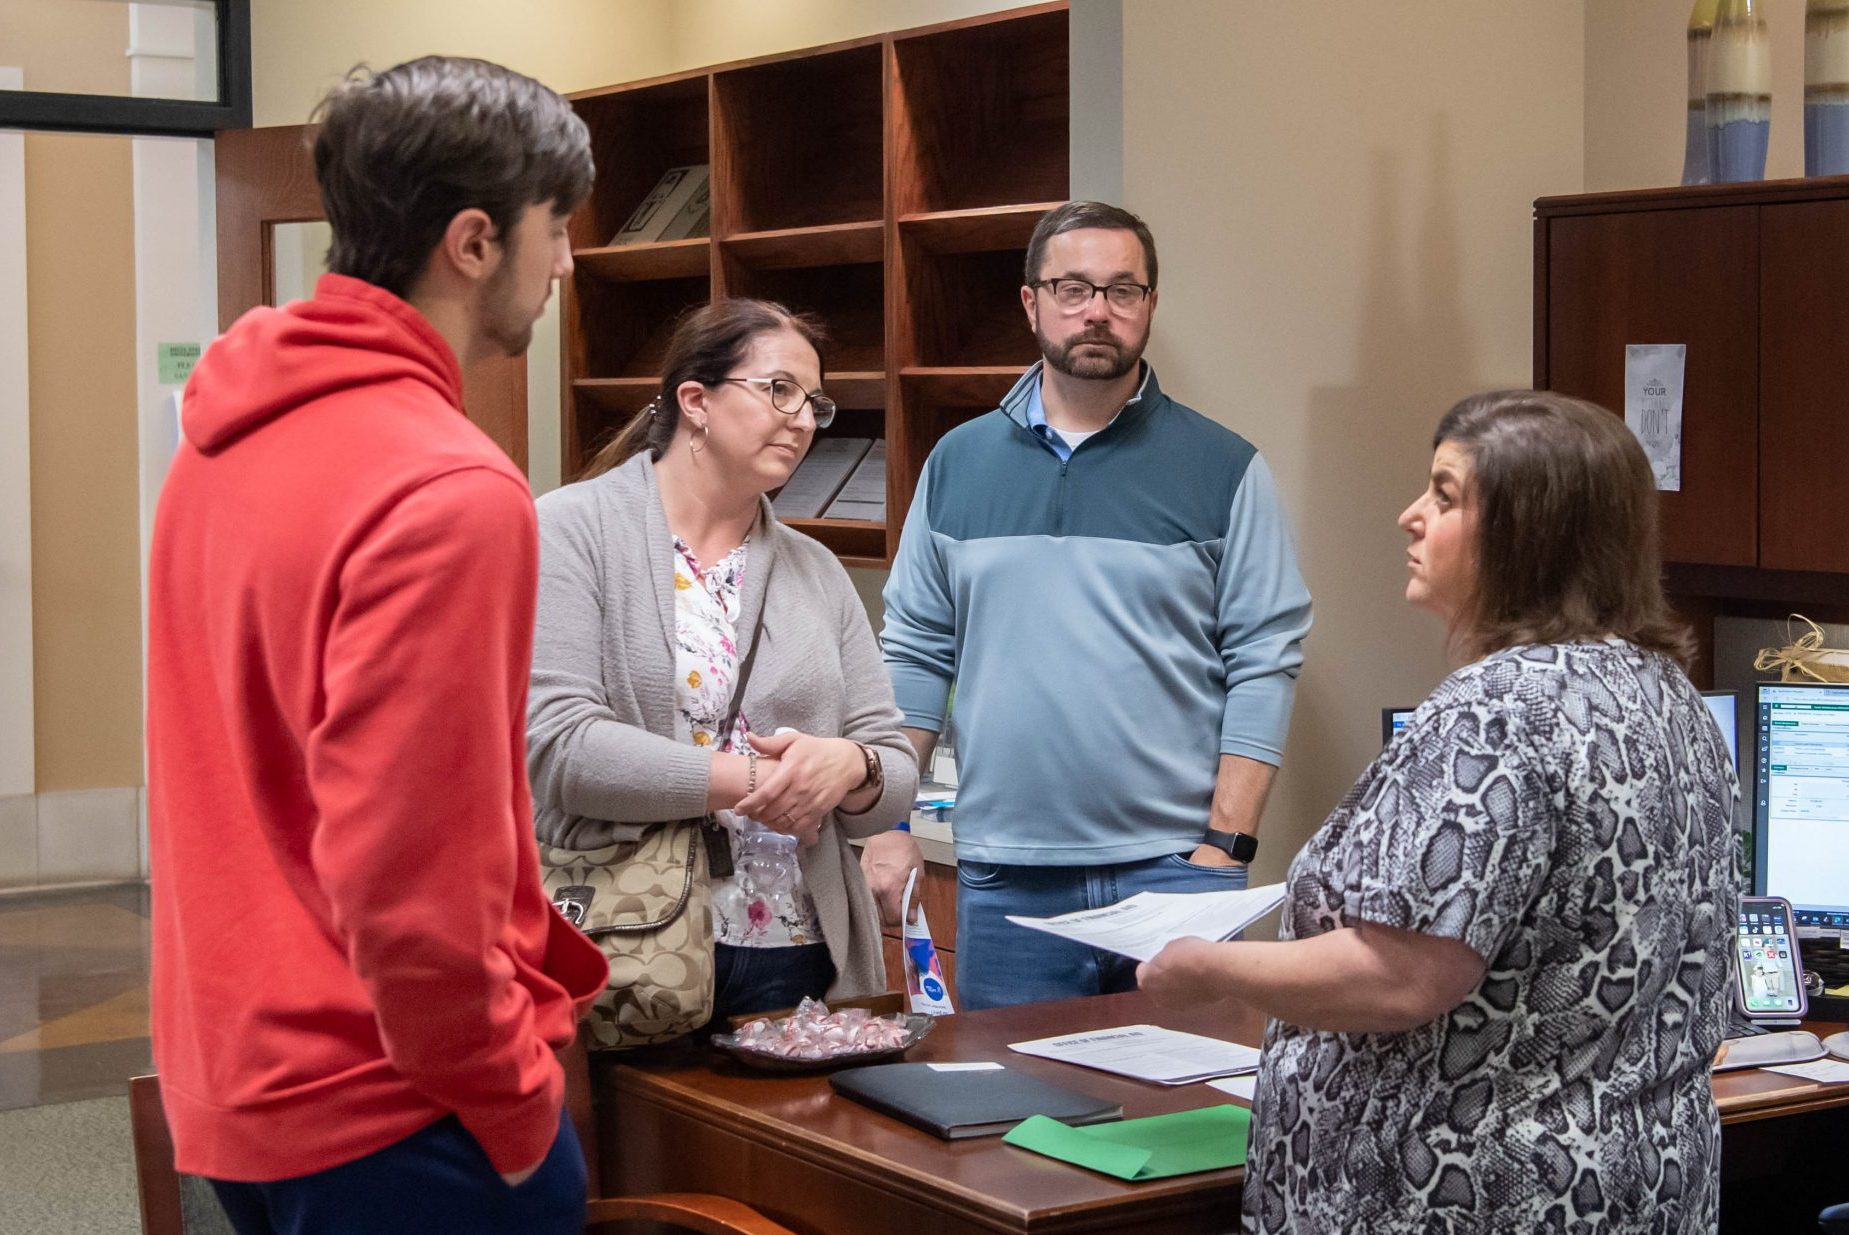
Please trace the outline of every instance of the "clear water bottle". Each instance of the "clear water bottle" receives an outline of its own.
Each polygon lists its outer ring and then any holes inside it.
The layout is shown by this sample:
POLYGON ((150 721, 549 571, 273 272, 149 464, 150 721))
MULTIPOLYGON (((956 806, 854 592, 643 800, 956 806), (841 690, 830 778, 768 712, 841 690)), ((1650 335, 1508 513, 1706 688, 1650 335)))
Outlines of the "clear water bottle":
POLYGON ((753 820, 743 819, 734 837, 734 856, 738 885, 749 896, 760 896, 774 906, 793 905, 798 875, 798 842, 795 836, 771 830, 753 820))

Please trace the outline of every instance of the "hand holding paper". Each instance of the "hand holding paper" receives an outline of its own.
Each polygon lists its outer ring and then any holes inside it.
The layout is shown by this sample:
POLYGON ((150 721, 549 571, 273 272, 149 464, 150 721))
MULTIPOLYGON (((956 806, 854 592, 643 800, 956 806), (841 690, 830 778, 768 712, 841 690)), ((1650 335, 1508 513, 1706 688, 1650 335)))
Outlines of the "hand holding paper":
POLYGON ((1008 921, 1142 961, 1150 961, 1172 940, 1186 938, 1225 941, 1277 908, 1285 898, 1284 884, 1274 884, 1252 889, 1197 893, 1139 893, 1113 905, 1046 918, 1009 915, 1008 921))

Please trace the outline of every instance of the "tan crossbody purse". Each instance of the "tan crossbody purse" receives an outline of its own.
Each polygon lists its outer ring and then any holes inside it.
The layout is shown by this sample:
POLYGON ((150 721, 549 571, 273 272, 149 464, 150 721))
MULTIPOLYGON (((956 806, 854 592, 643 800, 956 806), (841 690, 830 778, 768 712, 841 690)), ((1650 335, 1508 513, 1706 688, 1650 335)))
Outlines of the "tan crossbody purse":
MULTIPOLYGON (((600 946, 610 966, 606 985, 585 1016, 594 1048, 616 1050, 664 1042, 697 1030, 711 1019, 714 1009, 715 966, 708 875, 731 873, 730 842, 726 830, 710 817, 663 822, 649 829, 640 839, 583 851, 540 845, 545 890, 561 914, 600 946)), ((735 727, 762 631, 761 610, 720 733, 729 735, 735 727)))

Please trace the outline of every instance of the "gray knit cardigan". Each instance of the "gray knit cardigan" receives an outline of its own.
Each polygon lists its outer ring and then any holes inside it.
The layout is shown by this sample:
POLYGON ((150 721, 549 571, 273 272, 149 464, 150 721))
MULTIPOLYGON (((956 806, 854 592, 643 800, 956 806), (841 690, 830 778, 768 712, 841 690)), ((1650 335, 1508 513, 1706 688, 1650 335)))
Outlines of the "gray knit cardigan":
MULTIPOLYGON (((645 452, 609 473, 547 493, 538 503, 541 561, 528 720, 528 760, 539 840, 580 851, 636 837, 645 824, 705 814, 712 751, 695 746, 677 707, 674 648, 674 551, 651 460, 645 452)), ((875 638, 845 570, 826 548, 778 522, 765 500, 749 538, 738 631, 742 649, 762 610, 763 628, 743 707, 755 732, 768 733, 786 726, 811 734, 846 737, 873 747, 882 764, 885 791, 865 814, 829 816, 818 845, 800 851, 800 865, 837 972, 830 997, 852 997, 885 989, 879 917, 847 838, 877 834, 909 816, 918 774, 875 638)))

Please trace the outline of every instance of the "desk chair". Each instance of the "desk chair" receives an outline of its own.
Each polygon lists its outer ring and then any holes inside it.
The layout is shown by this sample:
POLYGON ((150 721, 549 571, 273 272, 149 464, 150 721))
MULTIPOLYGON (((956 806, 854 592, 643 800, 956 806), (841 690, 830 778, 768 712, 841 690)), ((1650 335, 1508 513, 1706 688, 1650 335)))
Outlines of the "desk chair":
MULTIPOLYGON (((588 1057, 580 1042, 560 1053, 567 1080, 566 1102, 586 1155, 590 1195, 586 1231, 617 1230, 621 1224, 649 1221, 702 1235, 796 1235, 786 1228, 740 1202, 722 1196, 698 1194, 662 1194, 629 1198, 598 1198, 598 1157, 591 1109, 588 1057)), ((173 1166, 173 1147, 161 1100, 158 1076, 148 1075, 130 1079, 130 1109, 143 1235, 236 1235, 209 1183, 200 1177, 179 1174, 173 1166)))

